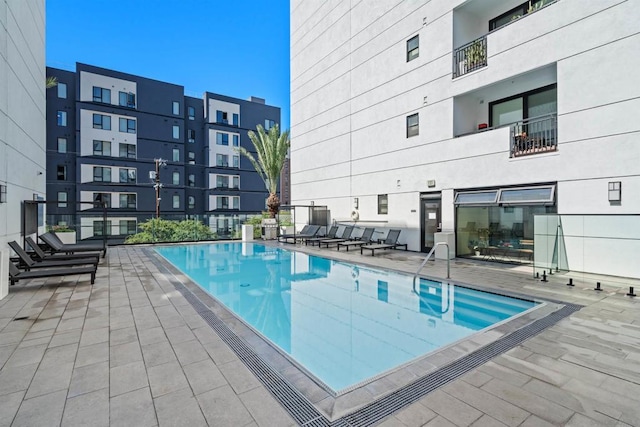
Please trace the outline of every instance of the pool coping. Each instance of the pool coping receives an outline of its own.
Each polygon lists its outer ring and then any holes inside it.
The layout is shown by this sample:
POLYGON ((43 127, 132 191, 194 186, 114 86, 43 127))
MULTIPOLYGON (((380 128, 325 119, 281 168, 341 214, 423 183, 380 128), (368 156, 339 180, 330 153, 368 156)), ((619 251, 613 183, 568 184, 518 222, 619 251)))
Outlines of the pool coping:
MULTIPOLYGON (((581 308, 581 306, 536 298, 522 294, 452 281, 447 282, 468 288, 543 303, 522 313, 377 376, 372 380, 350 387, 345 393, 335 396, 324 388, 316 379, 229 310, 151 248, 143 249, 159 270, 166 272, 169 280, 176 289, 182 293, 199 314, 222 338, 300 425, 368 425, 411 403, 439 387, 515 346, 581 308)), ((363 262, 359 264, 407 275, 407 271, 384 268, 363 262)), ((442 282, 446 280, 421 276, 426 279, 442 282)), ((322 255, 326 258, 344 262, 338 259, 322 255)))

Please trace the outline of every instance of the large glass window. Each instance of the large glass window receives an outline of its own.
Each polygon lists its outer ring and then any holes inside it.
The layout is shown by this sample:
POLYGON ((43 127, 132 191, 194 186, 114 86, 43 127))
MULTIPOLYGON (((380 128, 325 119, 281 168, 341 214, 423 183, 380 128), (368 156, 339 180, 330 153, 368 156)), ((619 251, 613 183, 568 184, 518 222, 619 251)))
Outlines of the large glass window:
POLYGON ((233 113, 232 118, 232 124, 235 126, 239 126, 239 115, 237 113, 233 113))
POLYGON ((135 220, 120 220, 119 226, 120 228, 120 235, 127 235, 136 234, 137 230, 137 225, 135 220))
POLYGON ((119 171, 119 182, 122 183, 136 183, 136 169, 132 169, 122 168, 119 171))
POLYGON ((66 99, 67 97, 67 85, 64 83, 58 82, 57 85, 57 92, 58 98, 61 98, 66 99))
POLYGON ((111 93, 110 89, 103 88, 94 86, 93 89, 93 102, 107 103, 111 103, 111 93))
POLYGON ((218 196, 217 199, 217 204, 216 208, 219 209, 229 209, 229 198, 225 196, 218 196))
POLYGON ((176 148, 175 147, 172 151, 172 161, 177 162, 181 161, 180 160, 180 150, 176 148))
POLYGON ((68 196, 67 192, 58 192, 57 195, 58 204, 57 205, 58 207, 63 208, 67 207, 67 202, 68 196))
POLYGON ((265 124, 264 129, 267 130, 271 129, 276 124, 274 120, 266 119, 265 120, 265 124))
POLYGON ((122 144, 122 142, 119 146, 119 157, 134 158, 136 158, 136 145, 132 144, 122 144))
POLYGON ((232 188, 235 189, 239 189, 239 183, 240 177, 238 176, 233 176, 233 181, 232 188))
POLYGON ((67 126, 67 112, 63 111, 57 111, 57 125, 60 126, 67 126))
POLYGON ((111 182, 111 168, 107 167, 94 167, 93 170, 93 181, 96 182, 111 182))
POLYGON ((229 144, 229 134, 223 133, 216 133, 216 144, 219 145, 223 145, 228 146, 229 144))
POLYGON ((173 101, 172 106, 172 113, 175 115, 179 115, 180 113, 180 103, 176 101, 173 101))
POLYGON ((121 132, 132 133, 136 133, 136 121, 137 120, 133 119, 120 118, 119 121, 119 131, 121 132))
POLYGON ((238 147, 239 145, 239 135, 233 135, 233 142, 232 142, 234 147, 238 147))
POLYGON ((111 130, 111 117, 107 115, 97 114, 93 113, 93 128, 97 129, 110 130, 111 130))
POLYGON ((172 184, 175 185, 179 185, 180 183, 180 176, 179 172, 173 172, 172 175, 172 184))
POLYGON ((195 187, 195 174, 189 174, 188 177, 188 186, 191 187, 195 187))
POLYGON ((228 188, 229 184, 229 177, 224 175, 217 175, 216 178, 216 188, 228 188))
POLYGON ((188 109, 188 119, 191 120, 195 120, 195 108, 191 106, 189 106, 188 109))
POLYGON ((191 129, 188 129, 187 132, 188 142, 191 143, 195 143, 195 130, 191 129))
POLYGON ((57 180, 66 180, 67 178, 67 169, 65 165, 58 165, 57 168, 57 180))
POLYGON ((180 207, 180 196, 178 195, 173 195, 172 202, 172 207, 175 209, 179 209, 180 207))
POLYGON ((110 236, 111 234, 111 228, 112 224, 110 220, 106 221, 106 223, 100 220, 98 220, 93 222, 93 235, 96 236, 103 236, 105 235, 110 236))
POLYGON ((188 208, 190 209, 194 209, 195 207, 195 197, 193 196, 188 196, 188 208))
POLYGON ((497 199, 498 190, 494 190, 492 191, 487 191, 469 192, 459 193, 456 195, 455 202, 457 204, 482 204, 495 203, 497 199))
POLYGON ((556 85, 551 85, 528 92, 495 101, 490 103, 490 126, 495 127, 499 127, 550 114, 555 114, 557 111, 557 90, 556 85))
POLYGON ((58 138, 57 139, 57 149, 58 153, 67 153, 67 138, 64 138, 60 137, 58 138))
POLYGON ((173 125, 172 130, 172 135, 174 139, 180 139, 180 127, 177 125, 173 125))
POLYGON ((122 106, 133 108, 135 108, 135 94, 128 92, 130 93, 120 91, 119 94, 119 105, 122 106))
POLYGON ((216 166, 223 167, 228 167, 228 155, 218 154, 216 154, 216 166))
POLYGON ((408 42, 407 43, 407 56, 406 61, 408 62, 419 57, 419 36, 417 35, 406 41, 408 42))
POLYGON ((228 116, 227 112, 226 112, 218 110, 216 112, 216 121, 217 123, 228 124, 228 116))
POLYGON ((120 194, 119 196, 120 208, 135 209, 136 207, 136 194, 120 194))
POLYGON ((93 193, 94 208, 95 207, 100 207, 105 206, 103 207, 110 208, 111 206, 111 194, 109 193, 93 193))
POLYGON ((388 214, 388 195, 386 194, 380 194, 382 195, 378 195, 378 214, 388 214))
POLYGON ((103 156, 111 156, 111 143, 108 141, 94 140, 93 143, 93 153, 94 155, 103 156))
POLYGON ((406 126, 407 137, 410 137, 415 136, 419 134, 419 117, 418 113, 411 115, 406 118, 407 121, 406 126))
POLYGON ((234 154, 232 158, 233 162, 233 167, 235 168, 239 168, 240 160, 239 156, 235 155, 234 154))

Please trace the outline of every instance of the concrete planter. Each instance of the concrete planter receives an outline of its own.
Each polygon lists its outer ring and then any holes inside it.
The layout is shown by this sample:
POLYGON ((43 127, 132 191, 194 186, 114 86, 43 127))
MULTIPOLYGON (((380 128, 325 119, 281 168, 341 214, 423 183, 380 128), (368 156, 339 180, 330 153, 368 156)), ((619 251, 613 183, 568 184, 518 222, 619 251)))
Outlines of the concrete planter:
POLYGON ((72 232, 56 232, 56 234, 64 244, 73 244, 77 243, 76 236, 76 232, 74 231, 70 231, 72 232))

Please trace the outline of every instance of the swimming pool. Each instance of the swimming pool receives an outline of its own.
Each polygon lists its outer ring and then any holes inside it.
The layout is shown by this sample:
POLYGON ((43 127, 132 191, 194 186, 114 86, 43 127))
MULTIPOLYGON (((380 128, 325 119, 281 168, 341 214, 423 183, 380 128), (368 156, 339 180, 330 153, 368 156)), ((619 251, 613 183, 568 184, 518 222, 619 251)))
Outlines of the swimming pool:
POLYGON ((158 253, 307 370, 336 394, 368 381, 426 354, 455 342, 534 307, 534 302, 477 291, 458 286, 421 279, 413 289, 411 276, 251 243, 218 243, 155 248, 158 253))

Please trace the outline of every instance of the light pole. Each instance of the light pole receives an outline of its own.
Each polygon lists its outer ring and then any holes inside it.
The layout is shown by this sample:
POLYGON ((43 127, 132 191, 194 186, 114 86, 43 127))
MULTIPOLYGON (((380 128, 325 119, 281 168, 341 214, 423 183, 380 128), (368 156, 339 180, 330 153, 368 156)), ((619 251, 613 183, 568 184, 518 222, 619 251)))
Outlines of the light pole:
POLYGON ((154 159, 155 165, 155 172, 153 171, 150 172, 150 179, 154 184, 153 186, 155 190, 156 208, 156 218, 160 218, 160 201, 161 199, 160 194, 160 190, 163 186, 160 180, 160 167, 166 167, 168 161, 161 158, 154 159))

